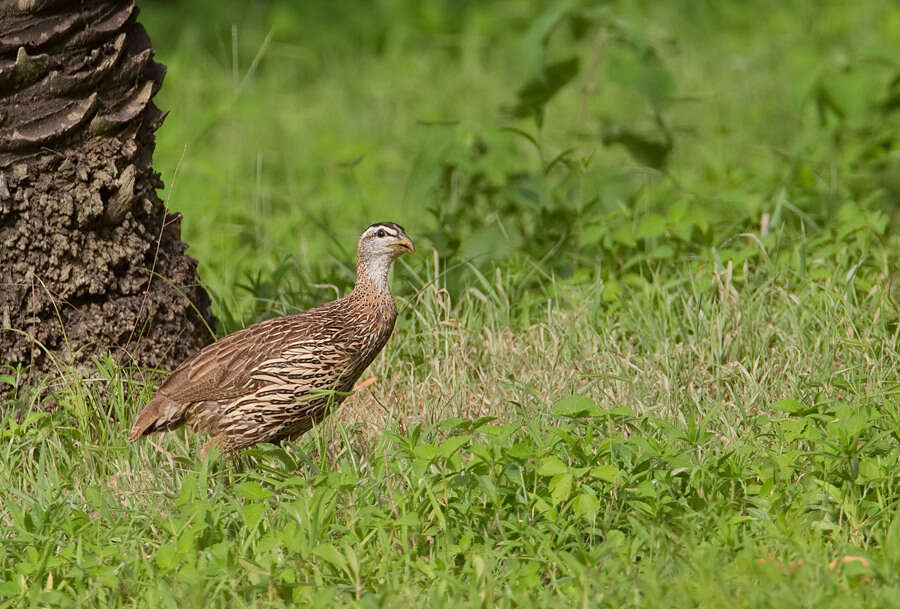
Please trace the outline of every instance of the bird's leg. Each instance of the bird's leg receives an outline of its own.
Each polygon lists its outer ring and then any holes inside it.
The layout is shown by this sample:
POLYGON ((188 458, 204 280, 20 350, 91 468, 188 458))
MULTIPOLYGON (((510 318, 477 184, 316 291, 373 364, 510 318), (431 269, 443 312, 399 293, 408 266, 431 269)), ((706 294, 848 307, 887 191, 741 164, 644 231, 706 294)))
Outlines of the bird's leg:
POLYGON ((370 377, 361 382, 353 389, 352 393, 358 393, 367 387, 377 382, 378 378, 377 376, 370 376, 370 377))

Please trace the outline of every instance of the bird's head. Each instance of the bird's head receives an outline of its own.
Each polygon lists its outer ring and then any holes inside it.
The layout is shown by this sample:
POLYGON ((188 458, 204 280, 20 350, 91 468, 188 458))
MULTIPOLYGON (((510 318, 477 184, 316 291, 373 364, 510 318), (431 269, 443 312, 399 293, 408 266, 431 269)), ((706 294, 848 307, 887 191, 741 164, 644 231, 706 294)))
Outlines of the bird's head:
POLYGON ((411 253, 415 251, 414 244, 401 226, 391 222, 382 222, 371 225, 364 231, 359 240, 358 251, 360 258, 368 260, 379 257, 383 257, 392 260, 406 253, 411 253))
POLYGON ((360 237, 358 244, 358 271, 364 271, 367 276, 375 282, 379 289, 387 289, 387 272, 393 260, 406 253, 414 253, 415 249, 412 241, 401 226, 392 222, 381 222, 369 226, 360 237))

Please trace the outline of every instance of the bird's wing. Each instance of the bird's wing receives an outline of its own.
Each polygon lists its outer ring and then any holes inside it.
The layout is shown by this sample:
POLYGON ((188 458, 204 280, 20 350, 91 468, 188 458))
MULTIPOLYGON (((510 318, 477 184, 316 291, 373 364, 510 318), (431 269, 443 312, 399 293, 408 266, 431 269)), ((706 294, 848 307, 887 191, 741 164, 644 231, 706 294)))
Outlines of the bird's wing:
POLYGON ((252 392, 263 382, 255 376, 261 366, 268 360, 281 358, 286 345, 303 338, 304 334, 314 330, 315 320, 307 315, 302 314, 268 320, 233 333, 206 347, 182 363, 161 385, 158 392, 174 402, 184 404, 202 401, 216 401, 232 399, 252 392))

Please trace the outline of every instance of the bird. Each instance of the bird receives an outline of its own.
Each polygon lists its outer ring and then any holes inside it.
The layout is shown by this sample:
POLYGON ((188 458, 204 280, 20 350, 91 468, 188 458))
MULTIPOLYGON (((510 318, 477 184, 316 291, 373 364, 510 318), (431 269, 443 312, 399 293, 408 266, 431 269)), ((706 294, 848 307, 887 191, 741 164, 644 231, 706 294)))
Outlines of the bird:
POLYGON ((387 276, 394 259, 415 252, 414 244, 401 226, 392 222, 378 222, 367 227, 358 240, 355 286, 349 295, 297 314, 269 319, 230 334, 198 351, 179 365, 140 412, 128 436, 131 443, 150 433, 174 429, 186 424, 192 432, 206 432, 212 437, 202 448, 202 456, 214 445, 224 452, 240 450, 261 442, 277 443, 299 437, 313 427, 348 396, 356 381, 384 347, 394 328, 397 312, 387 276))

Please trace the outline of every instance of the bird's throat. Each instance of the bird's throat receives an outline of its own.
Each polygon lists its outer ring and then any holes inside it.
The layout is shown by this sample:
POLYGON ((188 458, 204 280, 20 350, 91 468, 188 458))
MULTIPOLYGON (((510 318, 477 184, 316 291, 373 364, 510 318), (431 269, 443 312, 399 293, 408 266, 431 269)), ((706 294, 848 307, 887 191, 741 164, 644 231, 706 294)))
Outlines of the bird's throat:
POLYGON ((388 257, 373 257, 364 262, 360 261, 357 267, 357 276, 356 289, 373 289, 377 292, 381 293, 390 294, 390 289, 388 275, 392 260, 388 257))

